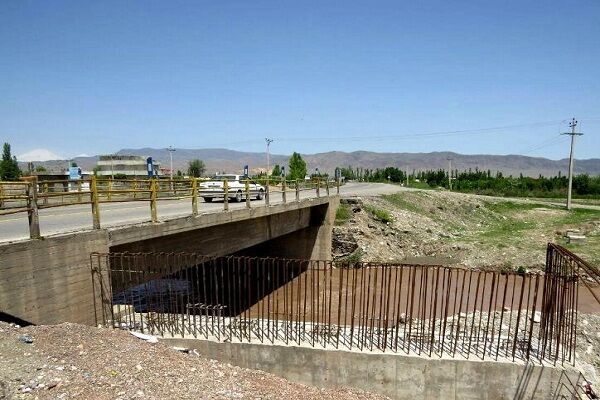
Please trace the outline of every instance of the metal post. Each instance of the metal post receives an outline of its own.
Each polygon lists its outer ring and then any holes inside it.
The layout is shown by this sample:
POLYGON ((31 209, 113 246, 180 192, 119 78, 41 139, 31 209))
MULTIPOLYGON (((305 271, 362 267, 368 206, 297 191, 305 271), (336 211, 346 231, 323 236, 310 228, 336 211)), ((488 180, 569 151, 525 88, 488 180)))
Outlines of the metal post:
POLYGON ((191 178, 192 201, 192 215, 196 216, 198 213, 198 197, 197 182, 197 178, 191 178))
POLYGON ((224 195, 224 211, 229 211, 229 192, 228 181, 226 180, 223 181, 224 195))
POLYGON ((250 190, 249 179, 246 179, 245 182, 245 194, 246 198, 245 199, 247 208, 251 208, 250 190))
POLYGON ((300 197, 299 182, 297 178, 295 181, 295 192, 296 202, 298 202, 300 201, 300 197))
POLYGON ((317 186, 316 187, 316 195, 318 199, 320 196, 320 179, 321 178, 317 177, 316 182, 317 186))
POLYGON ((339 195, 340 193, 340 181, 339 177, 336 181, 336 194, 339 195))
POLYGON ((43 185, 43 194, 44 192, 43 204, 46 205, 48 204, 48 192, 49 190, 48 185, 49 184, 45 183, 43 185))
POLYGON ((33 177, 28 183, 27 189, 28 191, 28 214, 30 237, 32 239, 38 239, 41 237, 40 232, 39 219, 37 199, 37 177, 33 177))
POLYGON ((107 197, 108 195, 108 201, 111 201, 112 197, 112 189, 113 179, 111 176, 108 180, 108 192, 107 197))
POLYGON ((327 178, 326 180, 326 194, 328 198, 330 194, 329 186, 329 182, 327 178))
POLYGON ((77 183, 78 199, 78 203, 81 203, 82 201, 81 193, 82 189, 82 184, 81 180, 78 180, 77 183))
POLYGON ((267 175, 267 178, 265 192, 265 206, 269 206, 270 204, 270 195, 269 180, 267 175))
POLYGON ((93 229, 100 229, 100 219, 99 198, 97 184, 97 180, 96 176, 93 176, 90 185, 91 199, 93 219, 93 229))
POLYGON ((135 200, 137 197, 137 191, 139 187, 137 178, 134 178, 133 183, 133 189, 134 191, 133 196, 135 200))
POLYGON ((157 189, 158 189, 157 180, 153 178, 150 183, 150 191, 151 189, 150 197, 151 219, 153 223, 157 222, 157 189))
POLYGON ((282 199, 283 203, 286 203, 286 182, 284 178, 282 181, 282 199))

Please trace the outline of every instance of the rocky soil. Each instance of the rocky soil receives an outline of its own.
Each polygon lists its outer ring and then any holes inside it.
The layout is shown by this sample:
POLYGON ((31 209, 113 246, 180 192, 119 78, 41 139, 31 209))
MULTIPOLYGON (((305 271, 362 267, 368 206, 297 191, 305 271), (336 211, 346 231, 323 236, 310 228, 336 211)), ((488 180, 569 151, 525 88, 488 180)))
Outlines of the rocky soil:
POLYGON ((353 390, 323 390, 291 382, 267 373, 245 369, 174 350, 162 343, 150 343, 139 339, 125 331, 97 328, 73 324, 64 324, 53 326, 19 327, 12 324, 0 323, 0 399, 159 399, 231 399, 240 398, 263 399, 379 399, 384 397, 353 390))
POLYGON ((548 242, 563 242, 564 231, 569 228, 578 228, 588 236, 588 243, 573 251, 594 264, 600 255, 600 211, 597 215, 570 222, 565 216, 566 211, 550 206, 530 206, 520 209, 516 205, 514 210, 503 200, 491 200, 484 197, 439 191, 419 191, 381 197, 367 197, 342 199, 342 206, 349 210, 350 217, 345 220, 338 220, 333 234, 333 259, 392 262, 401 261, 442 264, 458 264, 473 268, 488 269, 542 269, 545 262, 545 247, 548 242), (392 221, 383 221, 368 210, 384 210, 391 217, 392 221))

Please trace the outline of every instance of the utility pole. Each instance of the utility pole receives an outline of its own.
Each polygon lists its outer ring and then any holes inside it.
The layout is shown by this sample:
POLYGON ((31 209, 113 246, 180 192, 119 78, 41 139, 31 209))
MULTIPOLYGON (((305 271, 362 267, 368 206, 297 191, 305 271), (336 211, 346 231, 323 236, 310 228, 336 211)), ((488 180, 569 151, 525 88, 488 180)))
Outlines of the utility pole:
POLYGON ((448 177, 449 189, 451 192, 452 188, 452 180, 451 176, 452 172, 451 161, 452 163, 452 158, 448 157, 447 159, 449 163, 448 168, 448 177))
POLYGON ((173 179, 173 152, 174 152, 177 150, 171 146, 170 146, 166 149, 169 153, 170 157, 170 176, 171 182, 173 179))
POLYGON ((270 174, 270 152, 269 154, 270 149, 270 145, 274 140, 269 138, 265 138, 266 146, 267 164, 267 178, 270 174))
POLYGON ((567 210, 571 210, 572 206, 572 180, 574 165, 574 160, 573 156, 574 152, 575 136, 580 136, 584 134, 575 132, 575 129, 578 123, 578 121, 573 118, 569 126, 571 128, 571 132, 561 133, 572 136, 571 137, 570 153, 569 164, 568 188, 567 201, 567 210))

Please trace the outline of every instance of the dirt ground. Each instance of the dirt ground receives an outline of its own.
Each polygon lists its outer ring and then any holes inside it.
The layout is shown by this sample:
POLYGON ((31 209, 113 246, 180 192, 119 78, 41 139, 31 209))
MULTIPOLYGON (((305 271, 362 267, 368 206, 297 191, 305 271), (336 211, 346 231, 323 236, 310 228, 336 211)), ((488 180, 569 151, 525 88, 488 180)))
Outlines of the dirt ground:
POLYGON ((241 398, 264 399, 381 399, 385 397, 352 390, 323 390, 291 382, 264 372, 245 369, 177 351, 161 343, 150 343, 137 338, 125 331, 98 328, 73 324, 64 324, 53 326, 17 327, 13 324, 0 323, 0 399, 136 399, 224 399, 241 398))
POLYGON ((570 212, 552 205, 531 203, 526 204, 506 200, 442 191, 412 191, 378 197, 364 197, 357 199, 342 199, 347 212, 346 218, 339 218, 334 229, 333 254, 334 259, 350 258, 356 261, 381 261, 388 262, 404 260, 438 264, 458 264, 472 268, 500 270, 541 270, 545 262, 545 249, 548 242, 554 242, 565 246, 593 265, 600 265, 600 210, 574 210, 570 212), (564 236, 567 229, 578 229, 587 236, 584 244, 568 245, 564 236))

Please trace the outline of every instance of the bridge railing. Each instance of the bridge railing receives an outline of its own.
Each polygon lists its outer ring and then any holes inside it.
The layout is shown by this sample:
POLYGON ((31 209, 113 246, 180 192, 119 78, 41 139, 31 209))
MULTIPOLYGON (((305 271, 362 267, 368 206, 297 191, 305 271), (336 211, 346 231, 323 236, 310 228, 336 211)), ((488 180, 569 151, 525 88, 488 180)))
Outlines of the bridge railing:
MULTIPOLYGON (((23 178, 20 182, 0 182, 0 216, 10 214, 27 213, 29 219, 30 239, 40 238, 39 210, 47 208, 83 205, 89 205, 93 229, 101 229, 101 204, 106 203, 137 202, 148 202, 150 221, 158 222, 158 213, 157 206, 159 202, 169 200, 188 200, 190 204, 190 215, 198 215, 200 207, 200 199, 206 194, 201 187, 201 183, 209 179, 202 178, 160 179, 129 179, 95 178, 76 180, 45 180, 39 181, 36 176, 23 178)), ((258 196, 267 207, 274 201, 286 203, 301 200, 302 193, 309 192, 318 197, 329 196, 336 186, 335 193, 339 195, 339 183, 318 179, 308 181, 290 180, 279 178, 269 178, 255 181, 262 185, 264 194, 258 196)), ((239 182, 245 185, 240 198, 231 189, 231 183, 226 180, 222 181, 219 198, 223 200, 223 211, 229 211, 230 202, 245 199, 246 207, 252 208, 251 200, 255 197, 251 192, 250 187, 255 182, 249 179, 239 182)))
POLYGON ((520 274, 436 266, 370 263, 342 263, 326 261, 244 257, 213 257, 191 253, 93 254, 91 259, 96 294, 101 294, 104 306, 97 318, 98 323, 169 337, 189 337, 228 341, 290 344, 351 350, 413 353, 441 357, 445 356, 513 361, 517 359, 565 363, 574 363, 576 338, 578 275, 549 271, 545 274, 520 274))

